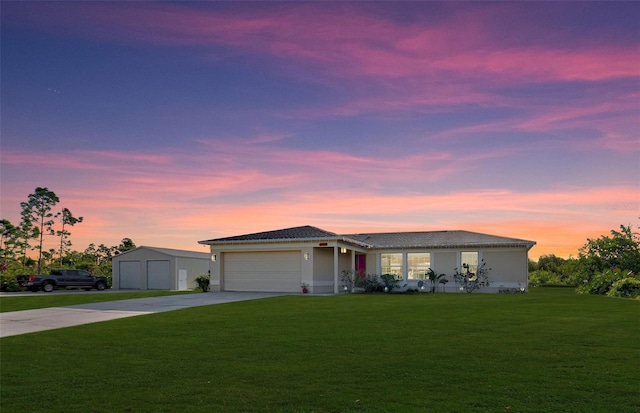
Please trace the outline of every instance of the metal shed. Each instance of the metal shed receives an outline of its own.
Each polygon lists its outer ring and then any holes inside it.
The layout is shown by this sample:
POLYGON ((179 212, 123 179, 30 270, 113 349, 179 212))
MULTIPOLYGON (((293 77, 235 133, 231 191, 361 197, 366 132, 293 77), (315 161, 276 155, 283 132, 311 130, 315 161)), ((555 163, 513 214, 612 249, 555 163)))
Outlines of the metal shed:
POLYGON ((196 287, 195 279, 200 275, 209 273, 210 257, 208 253, 145 246, 141 246, 118 255, 112 258, 112 289, 150 290, 188 290, 196 287))

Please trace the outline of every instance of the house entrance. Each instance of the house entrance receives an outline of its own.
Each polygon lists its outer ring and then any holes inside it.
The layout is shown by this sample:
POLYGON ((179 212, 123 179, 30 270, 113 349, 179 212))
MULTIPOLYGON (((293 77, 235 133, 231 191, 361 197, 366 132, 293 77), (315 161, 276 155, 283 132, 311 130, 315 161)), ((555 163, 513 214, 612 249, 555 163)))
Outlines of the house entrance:
POLYGON ((366 255, 364 254, 356 254, 355 257, 355 270, 356 274, 366 274, 366 255))

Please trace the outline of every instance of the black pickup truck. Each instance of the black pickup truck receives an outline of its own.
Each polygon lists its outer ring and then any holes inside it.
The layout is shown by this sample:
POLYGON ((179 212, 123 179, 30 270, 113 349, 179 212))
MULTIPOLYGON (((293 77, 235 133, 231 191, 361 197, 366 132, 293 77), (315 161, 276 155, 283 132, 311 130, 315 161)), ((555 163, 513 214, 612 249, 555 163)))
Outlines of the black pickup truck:
POLYGON ((108 286, 108 282, 106 277, 99 276, 95 276, 84 270, 70 269, 54 269, 47 275, 23 275, 17 277, 17 281, 20 286, 35 292, 41 289, 46 292, 50 292, 59 287, 63 287, 82 288, 88 290, 94 288, 98 290, 105 290, 108 286))

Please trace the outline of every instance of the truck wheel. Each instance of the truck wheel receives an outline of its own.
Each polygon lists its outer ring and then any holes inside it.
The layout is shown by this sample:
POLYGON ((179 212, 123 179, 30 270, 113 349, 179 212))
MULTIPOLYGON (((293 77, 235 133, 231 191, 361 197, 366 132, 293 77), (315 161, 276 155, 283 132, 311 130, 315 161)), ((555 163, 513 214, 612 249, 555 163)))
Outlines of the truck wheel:
POLYGON ((96 285, 96 289, 100 291, 105 290, 106 288, 106 284, 103 282, 98 282, 96 285))
POLYGON ((46 282, 42 284, 42 288, 44 292, 52 292, 54 289, 54 284, 53 284, 49 282, 46 282))

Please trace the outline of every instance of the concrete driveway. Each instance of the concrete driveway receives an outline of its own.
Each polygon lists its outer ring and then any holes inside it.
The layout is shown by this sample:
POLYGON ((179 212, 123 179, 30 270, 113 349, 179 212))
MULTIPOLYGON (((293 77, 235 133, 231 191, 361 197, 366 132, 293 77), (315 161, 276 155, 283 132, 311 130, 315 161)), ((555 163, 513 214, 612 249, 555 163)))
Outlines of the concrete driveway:
POLYGON ((287 295, 287 293, 231 292, 211 292, 195 294, 183 294, 171 296, 154 297, 94 303, 11 312, 0 313, 0 337, 4 337, 59 328, 67 327, 121 318, 193 307, 287 295))

